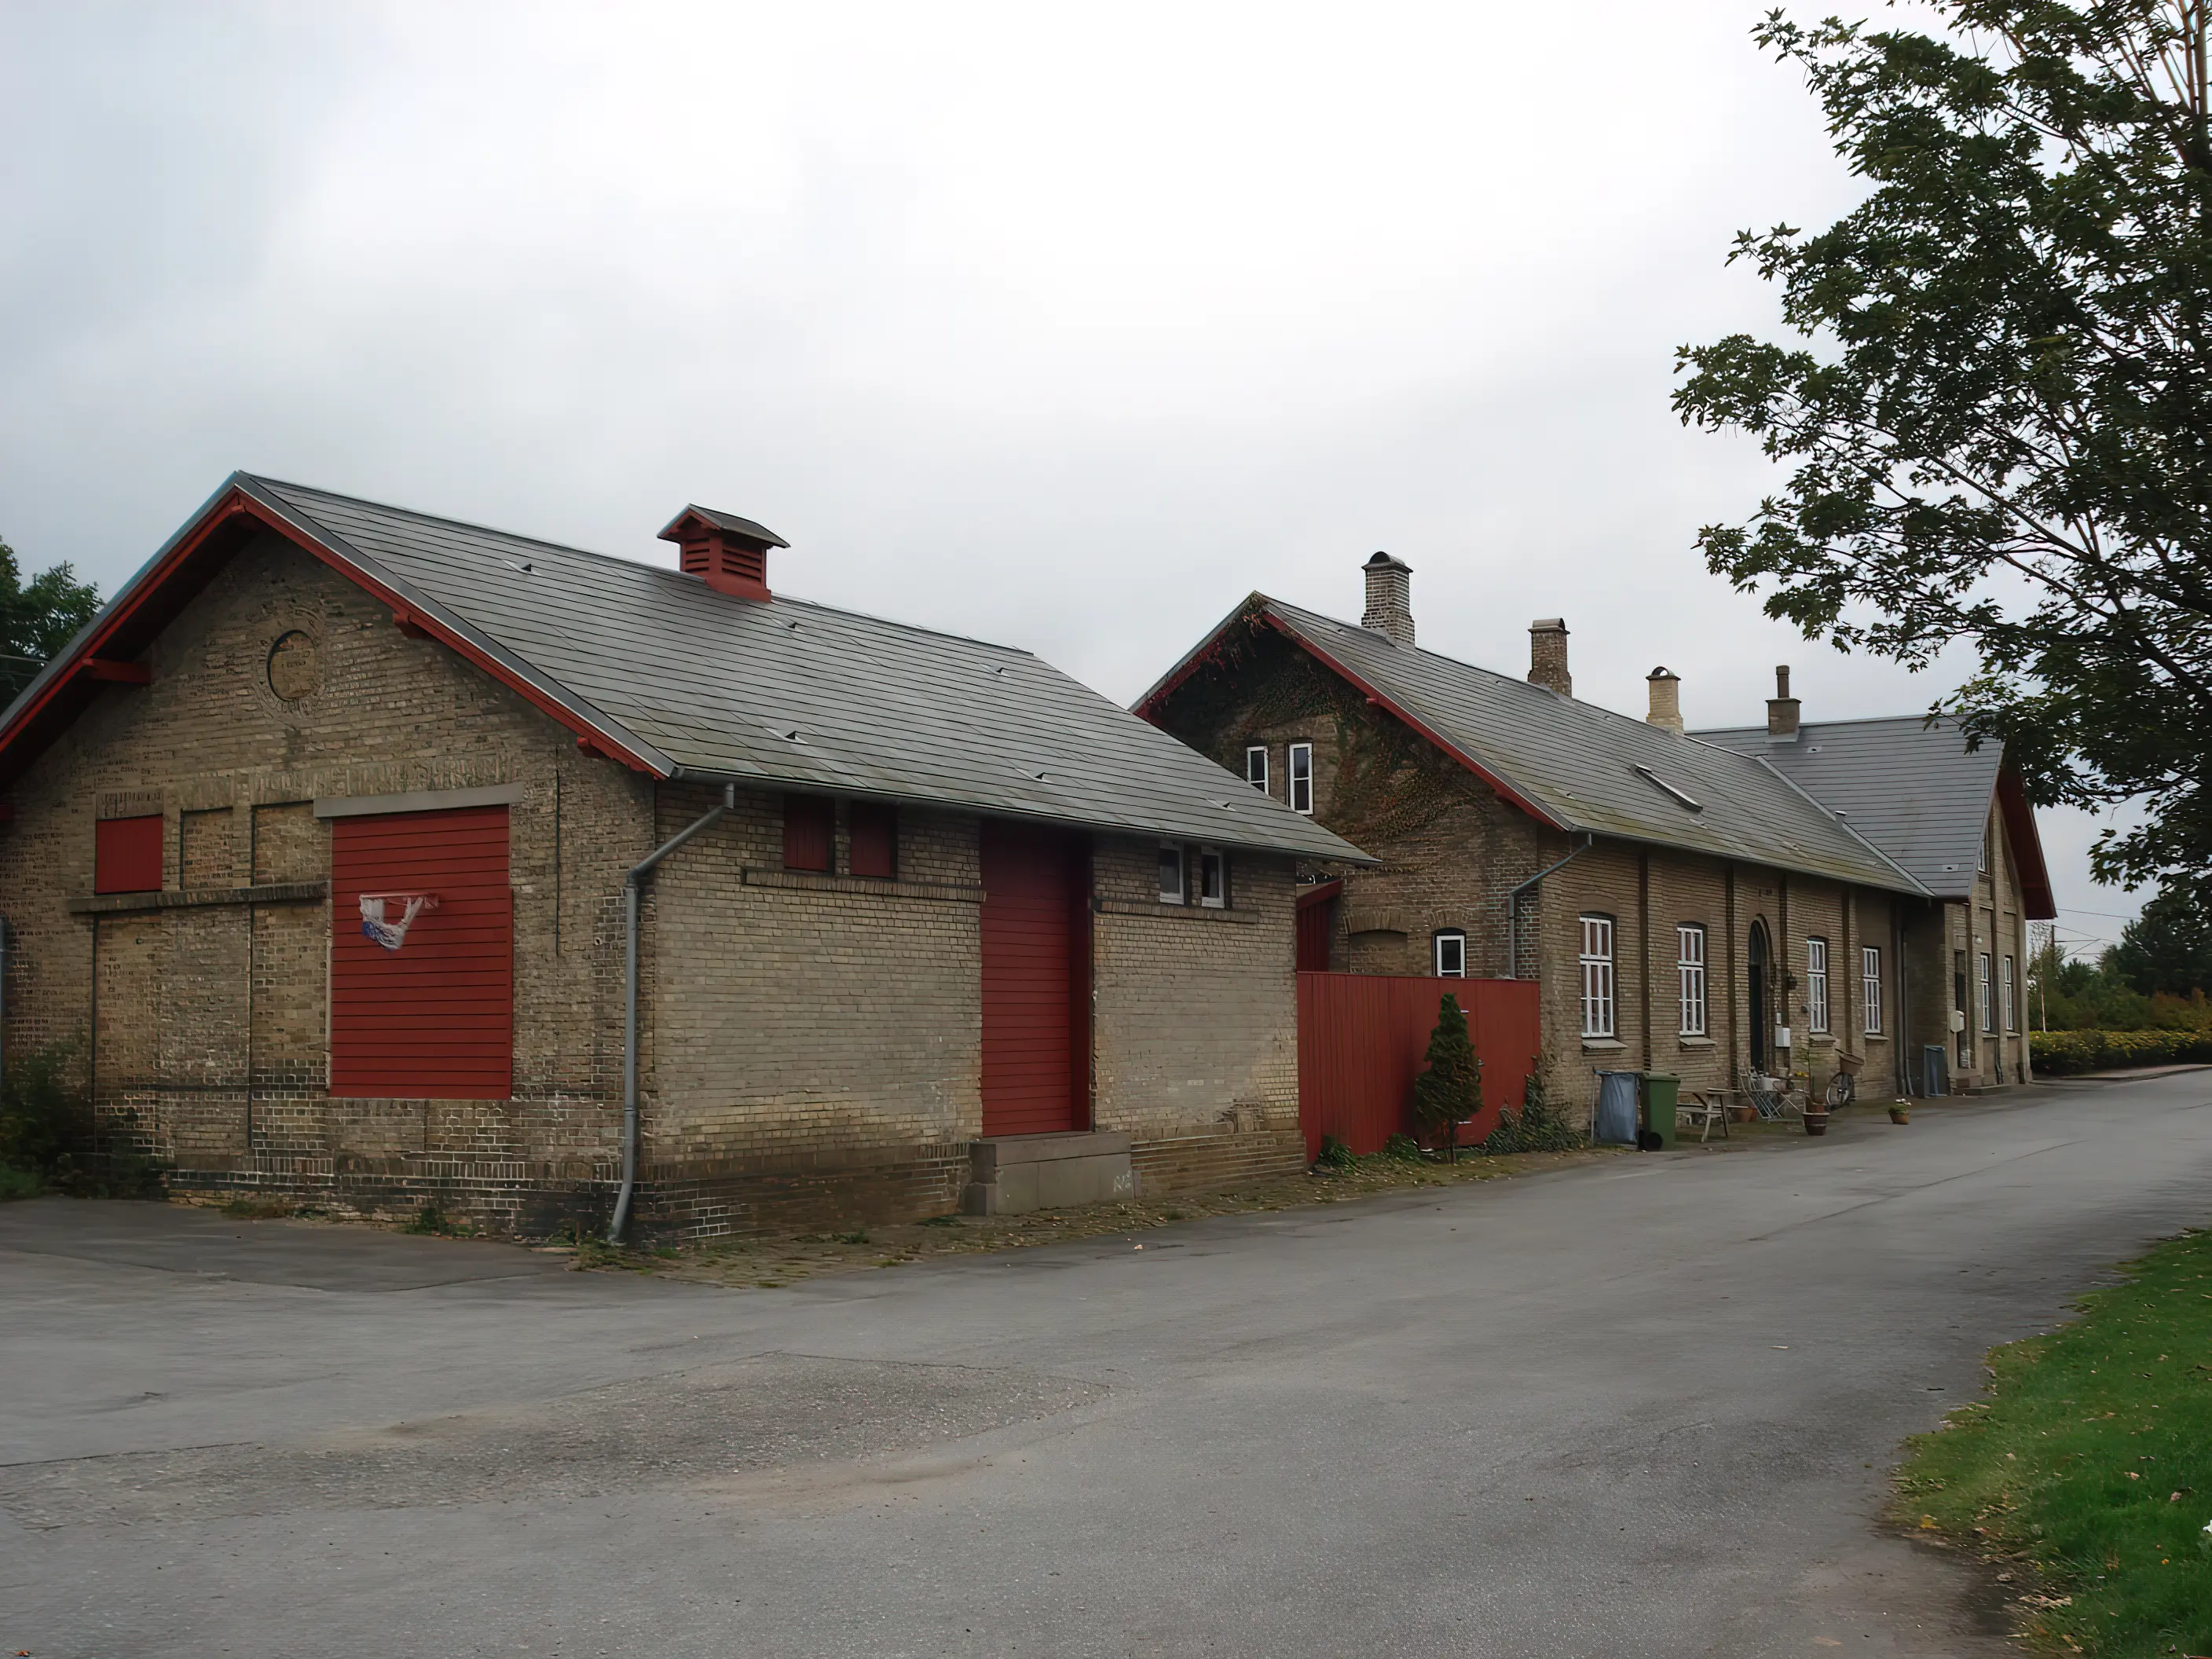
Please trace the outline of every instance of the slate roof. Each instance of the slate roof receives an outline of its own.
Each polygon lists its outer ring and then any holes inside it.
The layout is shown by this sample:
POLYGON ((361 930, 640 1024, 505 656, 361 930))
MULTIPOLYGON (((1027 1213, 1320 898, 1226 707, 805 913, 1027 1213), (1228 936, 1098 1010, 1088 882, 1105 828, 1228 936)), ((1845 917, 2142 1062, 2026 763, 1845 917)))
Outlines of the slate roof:
POLYGON ((1528 810, 1562 829, 1682 848, 1898 891, 1923 894, 1922 884, 1759 756, 1700 740, 1429 651, 1395 645, 1382 634, 1255 594, 1139 703, 1144 708, 1167 694, 1239 617, 1265 618, 1412 722, 1528 810))
POLYGON ((664 777, 795 787, 1360 863, 1366 854, 1029 653, 779 596, 770 604, 731 597, 681 573, 240 472, 0 718, 0 749, 23 735, 42 692, 71 674, 74 659, 103 648, 103 626, 138 611, 169 556, 240 495, 501 675, 549 711, 664 777))
POLYGON ((1968 896, 1979 867, 1984 835, 2002 765, 2002 750, 1994 743, 1970 750, 1954 722, 1909 717, 1805 724, 1796 742, 1771 742, 1764 726, 1705 731, 1693 734, 1702 741, 1763 757, 1912 873, 1932 893, 1949 898, 1968 896))

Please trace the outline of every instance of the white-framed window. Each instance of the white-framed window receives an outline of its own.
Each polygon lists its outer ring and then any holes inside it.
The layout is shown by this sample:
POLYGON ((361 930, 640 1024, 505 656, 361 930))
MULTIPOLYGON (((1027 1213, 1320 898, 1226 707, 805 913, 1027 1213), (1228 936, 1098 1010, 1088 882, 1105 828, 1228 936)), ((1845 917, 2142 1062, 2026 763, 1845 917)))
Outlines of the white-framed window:
POLYGON ((1808 965, 1807 982, 1808 1030, 1824 1034, 1830 1030, 1828 942, 1823 938, 1811 937, 1807 939, 1808 965))
POLYGON ((1262 793, 1267 793, 1269 787, 1269 750, 1264 745, 1248 745, 1244 752, 1245 773, 1248 783, 1262 793))
POLYGON ((1158 850, 1158 897, 1163 903, 1181 904, 1185 902, 1184 854, 1181 846, 1163 842, 1158 850))
POLYGON ((2016 986, 2016 957, 2008 953, 2002 959, 2002 974, 2000 984, 2002 1027, 2007 1032, 2018 1030, 2017 1011, 2018 1006, 2016 986))
POLYGON ((1437 977, 1464 977, 1466 974, 1466 939, 1464 933, 1459 930, 1443 930, 1435 934, 1433 941, 1434 973, 1437 977))
POLYGON ((1863 1030, 1865 1035, 1879 1035, 1882 1032, 1883 1001, 1881 949, 1867 945, 1862 948, 1863 1030))
POLYGON ((1313 745, 1310 743, 1297 743, 1289 745, 1288 803, 1293 811, 1310 815, 1313 812, 1313 745))
POLYGON ((1984 1033, 1995 1032, 1995 1008, 1992 993, 1992 958, 1989 951, 1978 954, 1978 986, 1980 1028, 1984 1033))
POLYGON ((1706 930, 1702 925, 1685 924, 1678 926, 1678 979, 1680 1035, 1692 1036, 1707 1036, 1706 930))
POLYGON ((1580 917, 1582 939, 1580 958, 1582 979, 1583 1036, 1587 1038, 1611 1038, 1615 1033, 1614 920, 1609 915, 1586 914, 1580 917))
POLYGON ((1227 903, 1228 876, 1226 856, 1221 850, 1212 848, 1200 848, 1198 855, 1199 902, 1203 908, 1225 908, 1227 903))

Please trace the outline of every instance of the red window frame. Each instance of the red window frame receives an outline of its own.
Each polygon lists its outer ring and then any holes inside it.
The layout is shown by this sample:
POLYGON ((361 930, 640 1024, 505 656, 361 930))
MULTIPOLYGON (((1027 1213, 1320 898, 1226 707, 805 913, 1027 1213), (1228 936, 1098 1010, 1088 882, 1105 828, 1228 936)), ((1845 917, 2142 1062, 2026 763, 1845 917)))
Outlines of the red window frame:
POLYGON ((95 830, 94 893, 114 894, 161 890, 164 884, 163 817, 158 814, 98 820, 95 830))

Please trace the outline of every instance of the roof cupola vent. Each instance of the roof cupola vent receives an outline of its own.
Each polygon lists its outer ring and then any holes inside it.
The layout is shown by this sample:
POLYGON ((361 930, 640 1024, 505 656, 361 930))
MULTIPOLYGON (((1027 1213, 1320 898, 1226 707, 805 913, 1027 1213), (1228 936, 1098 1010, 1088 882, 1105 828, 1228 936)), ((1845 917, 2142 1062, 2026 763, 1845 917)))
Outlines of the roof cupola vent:
POLYGON ((1801 727, 1801 701, 1790 695, 1790 671, 1787 664, 1776 666, 1777 694, 1768 701, 1768 735, 1771 742, 1796 742, 1799 738, 1801 727))
POLYGON ((733 596, 764 601, 772 598, 766 577, 766 557, 769 548, 787 548, 790 544, 762 525, 746 519, 690 505, 659 533, 659 538, 678 544, 683 571, 702 577, 710 587, 733 596))
POLYGON ((1680 677, 1663 665, 1659 665, 1646 678, 1649 689, 1649 711, 1645 718, 1648 724, 1680 733, 1685 730, 1680 703, 1680 677))
POLYGON ((1530 624, 1531 665, 1528 682, 1565 696, 1572 696, 1568 656, 1568 630, 1563 618, 1540 618, 1530 624))
POLYGON ((1363 567, 1365 586, 1365 606, 1360 626, 1382 634, 1398 645, 1412 648, 1415 643, 1415 627, 1410 607, 1410 566, 1384 552, 1377 550, 1363 567))

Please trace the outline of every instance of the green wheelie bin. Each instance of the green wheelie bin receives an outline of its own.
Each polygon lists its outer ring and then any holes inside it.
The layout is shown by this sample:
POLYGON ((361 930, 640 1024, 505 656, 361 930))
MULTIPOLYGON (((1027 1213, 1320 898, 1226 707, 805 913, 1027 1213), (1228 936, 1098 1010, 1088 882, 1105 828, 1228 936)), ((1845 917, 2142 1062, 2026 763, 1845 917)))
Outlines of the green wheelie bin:
POLYGON ((1643 1125, 1639 1144, 1646 1150, 1669 1150, 1676 1144, 1676 1111, 1680 1080, 1678 1075, 1655 1072, 1639 1073, 1643 1125))

